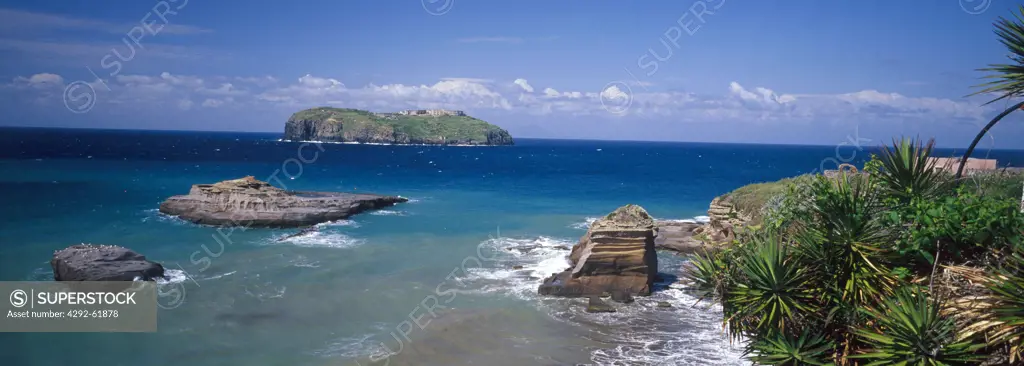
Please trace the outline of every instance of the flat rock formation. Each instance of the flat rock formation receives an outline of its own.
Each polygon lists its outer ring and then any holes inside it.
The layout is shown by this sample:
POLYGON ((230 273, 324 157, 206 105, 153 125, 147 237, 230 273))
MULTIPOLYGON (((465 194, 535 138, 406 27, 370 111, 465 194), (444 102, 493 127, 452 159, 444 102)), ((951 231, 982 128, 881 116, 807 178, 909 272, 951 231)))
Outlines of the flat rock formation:
POLYGON ((656 221, 656 230, 655 245, 658 250, 670 250, 682 253, 688 254, 700 252, 704 245, 702 241, 694 237, 696 231, 705 224, 690 222, 668 221, 656 221))
POLYGON ((174 215, 197 224, 223 226, 280 227, 299 227, 348 218, 353 215, 366 211, 391 206, 408 200, 402 197, 328 192, 296 192, 283 190, 249 176, 244 178, 219 182, 215 184, 194 184, 188 194, 171 197, 160 205, 160 212, 170 215, 174 215))
POLYGON ((588 231, 572 249, 569 259, 572 267, 545 280, 539 288, 539 294, 572 297, 601 296, 606 294, 633 295, 650 295, 656 278, 658 265, 655 247, 655 222, 642 207, 634 205, 626 205, 593 223, 588 231))
POLYGON ((79 244, 55 252, 51 261, 55 281, 132 281, 138 278, 146 281, 164 277, 164 268, 159 264, 148 260, 142 255, 124 247, 108 245, 79 244))
POLYGON ((513 139, 507 131, 490 123, 466 115, 460 111, 433 110, 415 111, 406 111, 399 113, 374 113, 364 110, 340 108, 319 107, 305 110, 294 113, 285 124, 283 140, 298 141, 346 142, 388 144, 465 145, 514 145, 513 139))

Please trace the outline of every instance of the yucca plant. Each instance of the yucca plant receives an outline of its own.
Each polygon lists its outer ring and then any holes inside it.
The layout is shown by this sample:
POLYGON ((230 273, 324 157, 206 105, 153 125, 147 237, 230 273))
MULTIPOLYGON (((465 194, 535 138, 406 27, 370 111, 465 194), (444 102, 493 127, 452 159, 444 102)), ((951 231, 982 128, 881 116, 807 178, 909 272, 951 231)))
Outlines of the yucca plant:
POLYGON ((877 175, 880 185, 888 196, 895 198, 898 202, 904 204, 916 198, 921 199, 930 199, 948 191, 946 181, 939 170, 934 169, 934 163, 930 159, 934 146, 934 139, 923 144, 918 139, 904 139, 898 140, 894 139, 892 145, 884 147, 880 158, 881 168, 877 175))
POLYGON ((811 210, 814 217, 806 232, 800 236, 800 252, 808 258, 807 262, 817 266, 820 274, 827 277, 832 283, 825 287, 832 291, 829 295, 838 297, 832 300, 855 305, 868 302, 888 293, 891 287, 891 280, 885 276, 888 272, 881 260, 886 252, 883 244, 889 239, 890 235, 887 229, 881 226, 877 218, 880 207, 871 177, 851 177, 844 174, 836 178, 819 177, 812 185, 813 197, 811 210))
POLYGON ((872 176, 850 175, 842 173, 835 178, 817 177, 810 185, 809 219, 801 230, 793 235, 796 246, 797 256, 810 273, 821 309, 818 313, 819 326, 827 337, 837 345, 837 359, 841 361, 856 348, 856 340, 851 331, 864 322, 857 309, 866 304, 873 304, 890 293, 895 280, 882 261, 886 253, 884 245, 889 237, 888 231, 879 224, 880 207, 872 176))
POLYGON ((872 326, 856 330, 855 334, 862 339, 869 349, 864 353, 848 356, 852 359, 864 359, 867 366, 884 365, 908 365, 935 366, 976 364, 984 360, 984 356, 974 354, 985 345, 966 340, 958 340, 956 323, 952 317, 941 316, 938 302, 930 300, 921 289, 904 288, 875 307, 866 307, 865 312, 872 326))
POLYGON ((803 264, 795 261, 789 253, 789 246, 771 232, 764 232, 754 237, 751 250, 743 252, 738 268, 744 280, 737 282, 729 293, 729 303, 736 308, 729 321, 736 326, 750 328, 744 331, 759 333, 774 331, 784 331, 795 322, 804 316, 816 312, 814 295, 809 284, 808 272, 803 264))
POLYGON ((698 296, 698 302, 703 300, 722 301, 730 286, 735 280, 732 266, 728 263, 724 252, 717 252, 705 251, 704 253, 698 254, 693 256, 684 270, 684 278, 690 282, 691 288, 695 291, 698 296))
POLYGON ((774 333, 763 336, 751 342, 746 351, 749 360, 760 365, 798 366, 811 365, 821 366, 834 364, 832 360, 835 345, 820 333, 811 334, 809 329, 805 329, 797 336, 792 336, 780 333, 774 333))

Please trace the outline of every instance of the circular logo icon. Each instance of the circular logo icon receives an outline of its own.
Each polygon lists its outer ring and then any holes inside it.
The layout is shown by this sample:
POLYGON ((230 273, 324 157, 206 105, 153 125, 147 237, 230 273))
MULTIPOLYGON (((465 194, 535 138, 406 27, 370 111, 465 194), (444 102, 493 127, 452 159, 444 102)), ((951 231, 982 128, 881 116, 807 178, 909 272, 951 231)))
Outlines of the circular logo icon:
POLYGON ((9 297, 11 303, 15 308, 20 308, 26 305, 28 301, 28 296, 26 292, 17 288, 16 290, 12 291, 9 297))
POLYGON ((426 12, 432 15, 438 16, 443 15, 447 13, 453 8, 455 0, 421 0, 421 4, 426 12))
POLYGON ((80 80, 71 83, 64 89, 63 96, 64 103, 67 109, 73 113, 80 114, 86 113, 92 109, 96 102, 96 92, 92 85, 80 80))
POLYGON ((988 10, 992 3, 992 0, 959 0, 959 3, 962 9, 967 13, 972 15, 976 15, 981 14, 988 10))
POLYGON ((603 108, 610 113, 617 115, 625 115, 633 101, 633 94, 631 88, 625 83, 620 81, 616 81, 607 84, 602 90, 599 95, 600 101, 603 108))
POLYGON ((184 283, 179 281, 179 282, 166 283, 158 285, 157 292, 157 304, 161 309, 169 310, 177 308, 185 301, 186 293, 184 283))

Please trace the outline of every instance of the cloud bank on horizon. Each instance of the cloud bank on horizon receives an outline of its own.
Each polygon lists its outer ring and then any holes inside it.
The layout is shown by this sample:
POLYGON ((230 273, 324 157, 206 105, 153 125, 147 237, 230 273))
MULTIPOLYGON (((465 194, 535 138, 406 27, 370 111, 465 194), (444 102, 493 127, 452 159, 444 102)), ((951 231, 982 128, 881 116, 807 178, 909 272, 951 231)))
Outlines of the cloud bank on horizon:
MULTIPOLYGON (((217 27, 177 24, 175 16, 185 16, 187 0, 155 2, 139 23, 21 9, 0 9, 0 55, 14 57, 0 65, 0 111, 0 125, 118 128, 278 131, 287 116, 300 109, 324 105, 383 111, 434 108, 460 109, 506 128, 515 135, 532 137, 830 144, 849 135, 868 135, 877 144, 894 135, 937 136, 941 145, 965 145, 988 119, 999 112, 1002 104, 984 106, 985 96, 967 98, 943 93, 913 92, 936 81, 878 81, 879 87, 838 75, 835 85, 824 86, 738 70, 732 79, 728 70, 716 70, 720 75, 699 83, 680 83, 671 70, 672 57, 659 56, 657 46, 648 50, 659 62, 651 74, 641 61, 653 59, 646 53, 619 73, 594 72, 587 82, 554 76, 545 68, 508 73, 492 67, 494 78, 461 77, 457 74, 430 76, 430 71, 408 72, 418 60, 397 63, 393 74, 385 77, 374 72, 390 69, 384 66, 340 65, 334 75, 331 67, 311 67, 318 72, 293 72, 303 60, 292 60, 278 72, 255 72, 262 60, 256 57, 239 60, 230 49, 190 44, 198 38, 214 36, 223 31, 217 27), (84 33, 107 37, 124 33, 120 43, 105 45, 79 36, 84 33), (215 59, 225 58, 245 66, 219 68, 215 59), (39 61, 59 56, 63 62, 39 61)), ((474 47, 525 48, 559 42, 566 37, 537 34, 520 36, 473 35, 454 30, 444 43, 466 60, 494 61, 475 54, 474 47)), ((707 0, 688 5, 657 41, 669 51, 684 37, 698 38, 694 30, 711 23, 710 18, 725 2, 707 0), (703 23, 694 28, 694 13, 703 23)), ((1024 128, 1002 128, 999 147, 1020 148, 1024 128)), ((487 66, 467 65, 460 67, 480 76, 487 66)), ((765 74, 773 71, 753 62, 744 64, 765 74)), ((444 18, 444 14, 410 14, 406 17, 444 18)), ((784 54, 758 56, 788 59, 784 54)))

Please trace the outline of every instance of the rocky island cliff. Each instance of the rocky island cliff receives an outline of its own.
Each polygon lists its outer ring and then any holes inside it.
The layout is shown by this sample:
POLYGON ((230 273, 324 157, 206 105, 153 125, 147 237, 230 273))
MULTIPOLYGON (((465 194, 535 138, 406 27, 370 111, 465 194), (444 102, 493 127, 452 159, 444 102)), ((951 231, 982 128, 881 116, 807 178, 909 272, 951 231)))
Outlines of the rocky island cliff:
POLYGON ((297 112, 290 117, 285 126, 284 140, 298 141, 347 142, 370 143, 445 145, 513 145, 513 139, 506 130, 481 120, 466 115, 462 111, 442 110, 412 110, 395 113, 375 113, 362 110, 325 107, 318 107, 297 112))

